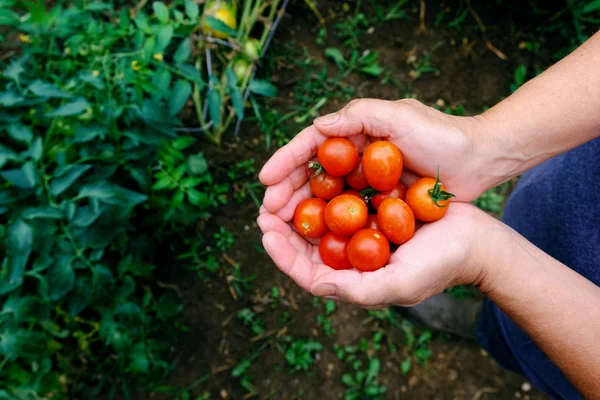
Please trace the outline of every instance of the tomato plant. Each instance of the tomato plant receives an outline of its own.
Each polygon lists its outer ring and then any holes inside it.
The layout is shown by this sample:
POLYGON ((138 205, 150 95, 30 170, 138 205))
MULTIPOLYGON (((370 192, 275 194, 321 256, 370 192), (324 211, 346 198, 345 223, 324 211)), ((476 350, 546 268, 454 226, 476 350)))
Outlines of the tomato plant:
POLYGON ((369 184, 364 175, 363 170, 362 160, 360 157, 358 163, 353 170, 345 176, 346 184, 353 189, 360 191, 369 187, 369 184))
POLYGON ((310 178, 309 184, 312 194, 319 198, 326 200, 330 200, 341 193, 344 188, 344 179, 341 177, 337 177, 330 175, 323 171, 310 178))
POLYGON ((302 235, 309 238, 318 238, 324 235, 328 229, 324 217, 327 204, 326 202, 318 198, 309 198, 300 202, 296 208, 293 218, 295 228, 302 235))
POLYGON ((372 229, 362 229, 355 234, 351 239, 348 245, 347 251, 349 260, 352 266, 360 271, 366 272, 369 271, 374 271, 386 265, 390 256, 390 246, 387 238, 379 231, 372 229))
POLYGON ((382 231, 390 241, 396 244, 403 244, 413 237, 415 230, 415 218, 411 209, 408 204, 401 200, 396 198, 388 198, 383 201, 379 207, 378 214, 378 222, 382 231))
POLYGON ((380 192, 371 198, 371 204, 377 211, 382 201, 388 198, 398 198, 405 201, 406 195, 406 191, 407 191, 406 187, 402 182, 398 182, 391 190, 380 192))
POLYGON ((343 176, 351 172, 355 167, 359 159, 358 151, 353 142, 346 138, 330 138, 323 142, 320 147, 317 154, 319 162, 328 174, 335 176, 343 176))
POLYGON ((354 195, 346 194, 342 194, 332 199, 327 205, 325 209, 325 222, 331 231, 339 235, 346 236, 350 236, 365 226, 368 216, 368 208, 361 199, 354 195))
POLYGON ((370 186, 379 191, 391 190, 398 182, 401 176, 403 168, 403 161, 401 152, 395 145, 387 141, 378 141, 370 144, 365 150, 362 157, 363 171, 364 175, 370 186))
POLYGON ((439 175, 438 178, 425 177, 419 179, 412 184, 407 191, 406 196, 406 201, 412 210, 416 218, 425 222, 431 222, 439 220, 446 214, 450 202, 450 198, 455 196, 447 192, 444 186, 439 180, 439 175))
POLYGON ((319 245, 319 253, 324 264, 336 270, 349 269, 351 268, 347 253, 347 247, 350 240, 350 237, 338 235, 332 232, 327 232, 321 239, 319 245))

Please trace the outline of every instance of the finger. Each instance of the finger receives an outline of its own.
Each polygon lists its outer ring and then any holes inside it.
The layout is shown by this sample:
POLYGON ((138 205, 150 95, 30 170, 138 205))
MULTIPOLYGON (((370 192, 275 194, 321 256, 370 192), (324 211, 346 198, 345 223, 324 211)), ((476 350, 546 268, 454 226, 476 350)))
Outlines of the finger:
POLYGON ((295 191, 308 181, 309 177, 308 167, 304 163, 280 182, 272 186, 267 187, 263 200, 263 205, 269 212, 274 213, 278 211, 287 203, 288 203, 295 191))
POLYGON ((314 125, 319 132, 327 136, 352 136, 360 133, 374 137, 381 138, 387 138, 391 136, 393 132, 398 132, 398 125, 402 120, 402 116, 398 115, 401 110, 395 102, 375 99, 358 99, 350 102, 338 112, 320 117, 314 120, 314 125))
POLYGON ((281 233, 272 231, 266 233, 263 237, 263 246, 280 270, 289 276, 301 287, 305 290, 309 291, 313 283, 315 276, 322 274, 331 269, 325 265, 311 262, 309 258, 304 254, 300 253, 281 233))
POLYGON ((294 212, 298 204, 303 200, 312 197, 312 193, 310 189, 309 183, 307 182, 301 187, 293 193, 288 202, 278 211, 275 214, 280 217, 283 221, 287 222, 293 219, 294 212))
POLYGON ((376 309, 385 306, 396 303, 398 298, 402 298, 402 272, 399 265, 395 264, 390 264, 385 267, 375 271, 363 273, 355 270, 341 271, 336 271, 318 276, 310 289, 312 294, 318 296, 336 296, 343 300, 354 304, 364 308, 376 309))
POLYGON ((307 163, 310 159, 316 155, 319 145, 327 139, 312 125, 303 130, 293 139, 287 144, 274 153, 264 166, 259 174, 259 180, 265 185, 269 186, 274 185, 280 182, 289 175, 297 168, 307 163))
POLYGON ((303 238, 286 223, 274 214, 266 213, 259 216, 257 220, 258 225, 263 233, 272 232, 277 232, 281 234, 286 238, 287 238, 297 251, 304 254, 314 263, 322 263, 318 250, 314 245, 303 238))

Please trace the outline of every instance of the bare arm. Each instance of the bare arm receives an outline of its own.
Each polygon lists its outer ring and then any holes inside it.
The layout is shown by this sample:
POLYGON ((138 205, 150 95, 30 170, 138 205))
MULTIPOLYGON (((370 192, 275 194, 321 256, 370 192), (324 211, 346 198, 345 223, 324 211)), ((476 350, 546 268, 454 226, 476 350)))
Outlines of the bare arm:
POLYGON ((508 227, 503 225, 500 229, 487 238, 488 248, 481 253, 486 255, 480 260, 484 265, 479 288, 485 293, 518 325, 526 332, 561 370, 573 384, 587 399, 600 399, 600 315, 600 288, 585 278, 546 254, 508 227))
POLYGON ((481 135, 480 140, 484 142, 481 155, 489 159, 490 167, 485 169, 490 176, 482 178, 488 181, 486 186, 491 187, 510 179, 552 157, 600 136, 600 32, 596 34, 568 56, 541 74, 524 85, 512 95, 478 117, 488 135, 481 135))

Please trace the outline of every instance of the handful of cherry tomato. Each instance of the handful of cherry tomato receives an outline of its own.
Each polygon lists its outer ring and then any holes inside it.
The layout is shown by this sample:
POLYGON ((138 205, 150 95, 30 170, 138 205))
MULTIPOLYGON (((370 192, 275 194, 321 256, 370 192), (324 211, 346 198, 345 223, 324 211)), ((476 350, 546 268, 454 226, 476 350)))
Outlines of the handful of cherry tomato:
POLYGON ((371 143, 361 156, 353 142, 345 138, 329 138, 318 149, 318 162, 309 162, 308 168, 312 169, 309 185, 314 197, 303 200, 296 208, 293 219, 296 230, 306 238, 320 238, 319 251, 323 263, 334 269, 349 269, 353 267, 361 271, 374 271, 386 265, 390 256, 390 243, 401 246, 414 236, 416 221, 433 222, 442 218, 447 211, 452 194, 447 192, 438 178, 425 177, 419 179, 407 188, 400 180, 403 169, 403 159, 400 151, 392 142, 380 141, 371 143))

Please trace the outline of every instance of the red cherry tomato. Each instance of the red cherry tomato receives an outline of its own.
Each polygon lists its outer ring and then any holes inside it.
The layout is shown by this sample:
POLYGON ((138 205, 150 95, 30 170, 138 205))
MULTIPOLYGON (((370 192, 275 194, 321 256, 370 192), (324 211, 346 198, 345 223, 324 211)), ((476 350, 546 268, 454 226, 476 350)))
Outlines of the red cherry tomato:
POLYGON ((302 235, 309 238, 317 238, 323 236, 328 230, 324 216, 327 203, 319 198, 308 198, 299 203, 295 210, 293 219, 296 230, 302 235))
POLYGON ((332 232, 327 232, 321 239, 319 245, 319 253, 324 264, 336 270, 349 269, 352 268, 347 255, 347 247, 351 237, 348 237, 337 235, 332 232))
POLYGON ((345 176, 346 183, 353 189, 360 191, 369 187, 369 184, 366 179, 363 172, 362 160, 360 158, 356 166, 349 174, 345 176))
POLYGON ((367 222, 365 226, 365 229, 373 229, 381 231, 380 227, 379 226, 377 218, 377 214, 369 214, 368 217, 367 222))
POLYGON ((406 191, 407 191, 405 186, 402 182, 398 182, 391 190, 380 192, 371 198, 371 203, 377 211, 381 203, 384 200, 391 197, 400 199, 405 201, 406 195, 406 191))
POLYGON ((343 176, 351 172, 355 167, 359 159, 358 151, 353 142, 346 138, 329 138, 319 147, 317 156, 320 163, 327 173, 333 176, 343 176))
POLYGON ((341 193, 344 188, 344 179, 341 177, 335 177, 325 173, 326 172, 322 172, 310 178, 310 188, 313 195, 324 200, 330 200, 341 193))
POLYGON ((348 194, 342 194, 332 199, 327 205, 325 209, 325 221, 329 229, 336 234, 344 236, 351 236, 359 230, 363 228, 367 221, 368 213, 368 209, 364 202, 360 200, 357 196, 348 194))
POLYGON ((390 246, 387 238, 379 231, 372 229, 364 229, 357 232, 351 239, 347 249, 348 257, 352 266, 360 271, 374 271, 386 265, 390 256, 390 246))
POLYGON ((395 198, 388 198, 383 201, 379 207, 378 214, 378 222, 382 231, 390 241, 396 244, 403 244, 413 237, 415 230, 415 217, 410 207, 402 200, 395 198))
POLYGON ((403 168, 403 161, 401 152, 395 145, 387 141, 378 141, 370 144, 365 150, 362 157, 363 171, 364 175, 370 186, 379 191, 391 190, 398 182, 401 176, 403 168))
POLYGON ((342 194, 348 194, 353 195, 360 198, 365 204, 366 205, 367 205, 367 201, 363 195, 361 195, 359 191, 352 189, 347 189, 342 192, 342 194))
POLYGON ((433 178, 427 177, 421 178, 414 182, 409 188, 406 194, 406 201, 414 213, 415 217, 420 220, 426 222, 432 222, 441 219, 447 212, 450 202, 449 198, 455 196, 447 192, 444 186, 437 180, 433 178))

